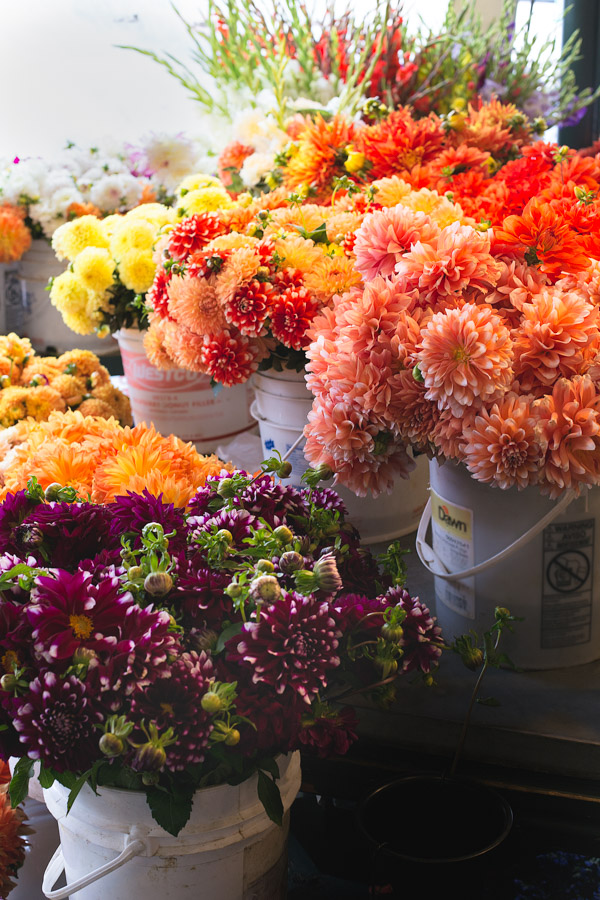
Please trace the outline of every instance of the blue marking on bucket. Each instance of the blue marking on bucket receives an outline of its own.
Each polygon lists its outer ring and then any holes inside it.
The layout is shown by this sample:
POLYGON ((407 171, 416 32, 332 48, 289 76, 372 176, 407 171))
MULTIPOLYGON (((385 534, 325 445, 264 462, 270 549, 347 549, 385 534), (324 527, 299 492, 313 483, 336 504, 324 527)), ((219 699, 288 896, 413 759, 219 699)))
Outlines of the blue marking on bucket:
POLYGON ((273 450, 275 447, 275 443, 273 439, 269 439, 265 440, 264 445, 266 450, 273 450))

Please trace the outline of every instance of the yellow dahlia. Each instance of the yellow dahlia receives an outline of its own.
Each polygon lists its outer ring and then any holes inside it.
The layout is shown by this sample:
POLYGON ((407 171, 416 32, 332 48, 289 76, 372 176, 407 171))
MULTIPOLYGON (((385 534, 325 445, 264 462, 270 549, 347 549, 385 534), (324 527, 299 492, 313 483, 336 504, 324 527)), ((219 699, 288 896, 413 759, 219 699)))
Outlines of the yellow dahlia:
POLYGON ((118 268, 120 279, 124 286, 138 294, 146 293, 152 285, 156 271, 156 266, 150 251, 146 250, 131 249, 125 253, 119 262, 118 268))
POLYGON ((98 219, 94 216, 86 215, 61 225, 54 233, 52 240, 52 246, 59 260, 67 259, 73 261, 82 250, 90 246, 108 249, 108 240, 98 219))
POLYGON ((102 294, 114 281, 114 273, 115 263, 107 249, 89 246, 85 248, 77 256, 73 263, 73 273, 79 281, 90 291, 102 294))

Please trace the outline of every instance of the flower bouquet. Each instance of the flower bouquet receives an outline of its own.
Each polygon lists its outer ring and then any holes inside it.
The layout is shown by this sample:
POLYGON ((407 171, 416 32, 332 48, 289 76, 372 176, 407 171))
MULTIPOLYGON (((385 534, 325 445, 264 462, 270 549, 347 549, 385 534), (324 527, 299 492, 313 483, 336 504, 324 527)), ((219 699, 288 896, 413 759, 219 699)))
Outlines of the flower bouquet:
POLYGON ((10 769, 7 763, 0 760, 0 890, 2 898, 7 898, 16 885, 14 879, 18 877, 19 870, 24 863, 27 843, 26 838, 32 833, 32 829, 26 824, 28 818, 20 807, 13 808, 8 791, 8 785, 11 779, 10 769))
POLYGON ((285 465, 273 458, 253 477, 239 471, 211 476, 183 510, 147 493, 129 493, 97 505, 78 498, 73 489, 52 485, 45 492, 34 477, 26 489, 6 496, 0 508, 3 555, 0 559, 0 643, 4 673, 0 683, 1 757, 19 756, 11 785, 13 804, 25 795, 35 761, 40 764, 40 783, 47 788, 56 780, 71 790, 70 804, 87 781, 96 790, 108 785, 145 792, 153 817, 168 832, 176 835, 188 819, 195 793, 206 785, 241 782, 258 770, 260 794, 274 820, 282 818, 275 790, 275 756, 299 748, 320 754, 344 753, 355 737, 356 717, 347 702, 357 691, 389 703, 397 675, 415 672, 430 682, 442 649, 440 632, 425 607, 402 587, 401 559, 393 546, 383 558, 383 570, 345 521, 342 501, 329 490, 316 487, 319 473, 311 473, 313 487, 297 490, 275 482, 269 471, 285 474, 285 465))

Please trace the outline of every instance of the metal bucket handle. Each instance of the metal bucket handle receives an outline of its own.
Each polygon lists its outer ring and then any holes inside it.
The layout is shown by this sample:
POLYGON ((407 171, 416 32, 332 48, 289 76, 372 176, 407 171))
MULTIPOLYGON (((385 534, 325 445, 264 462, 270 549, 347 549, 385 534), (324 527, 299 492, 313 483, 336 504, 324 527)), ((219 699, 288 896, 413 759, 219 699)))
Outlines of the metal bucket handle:
POLYGON ((61 845, 57 849, 47 866, 43 877, 42 890, 47 900, 67 900, 70 896, 97 881, 106 875, 121 867, 132 858, 141 854, 147 849, 147 841, 141 840, 135 837, 135 830, 128 837, 129 841, 122 852, 114 859, 96 869, 87 875, 64 887, 53 891, 53 887, 65 868, 65 863, 61 845))
POLYGON ((431 504, 431 497, 427 502, 419 523, 416 540, 416 548, 419 558, 427 570, 436 576, 446 580, 461 580, 475 575, 495 565, 514 553, 518 549, 528 543, 534 538, 548 525, 563 513, 576 496, 574 492, 568 491, 554 507, 551 511, 505 548, 494 555, 472 567, 456 572, 450 572, 446 566, 426 539, 426 533, 432 517, 431 504))

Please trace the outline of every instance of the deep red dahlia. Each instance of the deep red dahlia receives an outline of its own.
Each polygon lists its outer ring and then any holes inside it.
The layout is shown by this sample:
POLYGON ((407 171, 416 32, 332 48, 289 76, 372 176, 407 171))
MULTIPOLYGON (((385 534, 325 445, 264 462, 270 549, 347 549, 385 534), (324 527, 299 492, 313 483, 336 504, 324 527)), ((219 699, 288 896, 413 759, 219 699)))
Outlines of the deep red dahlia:
MULTIPOLYGON (((242 676, 238 681, 236 705, 236 713, 249 719, 254 725, 256 729, 249 727, 240 727, 242 737, 240 748, 243 755, 251 756, 258 752, 265 754, 293 749, 297 744, 302 712, 307 705, 299 698, 289 692, 282 695, 274 692, 269 686, 252 684, 249 672, 247 679, 242 676)), ((239 673, 232 674, 230 669, 229 679, 235 680, 239 673)))
POLYGON ((91 573, 79 571, 73 574, 58 569, 53 576, 38 576, 31 593, 31 602, 27 610, 27 616, 31 626, 35 652, 49 663, 71 659, 76 650, 84 648, 98 654, 111 653, 121 636, 122 626, 129 608, 135 605, 131 594, 123 592, 118 578, 102 578, 98 584, 93 584, 91 573))
POLYGON ((245 382, 256 369, 258 364, 250 340, 241 334, 235 334, 226 329, 213 336, 205 336, 201 356, 201 360, 208 374, 216 381, 227 387, 245 382))
POLYGON ((175 732, 176 742, 166 748, 166 768, 172 771, 182 771, 186 766, 202 762, 212 727, 211 716, 203 710, 200 701, 213 677, 213 664, 205 653, 191 651, 183 654, 172 664, 167 675, 154 679, 150 685, 132 695, 131 710, 131 720, 139 722, 153 722, 162 734, 171 726, 175 732))
POLYGON ((253 670, 252 681, 256 684, 263 682, 270 685, 280 694, 287 690, 297 693, 307 704, 327 684, 328 670, 338 667, 340 662, 336 652, 340 635, 335 620, 331 617, 329 604, 294 592, 282 595, 276 603, 259 609, 256 621, 243 625, 241 640, 234 638, 226 645, 229 652, 228 659, 253 670))
POLYGON ((333 755, 344 755, 352 744, 357 738, 356 730, 358 722, 354 709, 348 705, 337 711, 327 708, 322 704, 317 704, 318 708, 315 712, 314 718, 309 712, 303 719, 303 727, 298 737, 302 749, 308 750, 323 758, 333 755))
POLYGON ((27 694, 15 700, 13 724, 19 735, 22 751, 33 759, 40 759, 44 765, 58 772, 70 771, 76 773, 85 771, 99 755, 98 744, 98 732, 95 726, 101 719, 101 714, 96 710, 86 689, 86 685, 73 676, 60 678, 54 672, 42 672, 31 684, 27 694))
POLYGON ((298 350, 310 344, 310 338, 305 334, 319 308, 318 304, 306 287, 289 287, 273 301, 272 310, 270 315, 271 327, 274 337, 287 347, 298 350))
POLYGON ((153 308, 156 313, 163 319, 172 319, 169 313, 168 306, 168 296, 167 289, 172 277, 172 273, 160 267, 156 271, 155 277, 152 285, 146 296, 146 303, 153 308))
POLYGON ((221 628, 225 617, 230 615, 230 601, 223 589, 232 581, 228 572, 220 572, 206 566, 203 558, 197 553, 191 560, 182 561, 178 570, 176 586, 172 596, 175 608, 181 610, 186 624, 200 628, 221 628))
POLYGON ((190 254, 203 248, 206 244, 225 231, 218 215, 214 212, 205 212, 200 214, 195 214, 185 219, 175 226, 170 235, 168 249, 171 257, 180 262, 184 262, 190 254))
POLYGON ((261 282, 254 279, 248 283, 239 287, 233 297, 227 304, 225 308, 225 314, 228 322, 238 328, 241 333, 250 337, 257 337, 261 334, 265 321, 269 314, 271 299, 273 295, 273 286, 268 282, 261 282))

